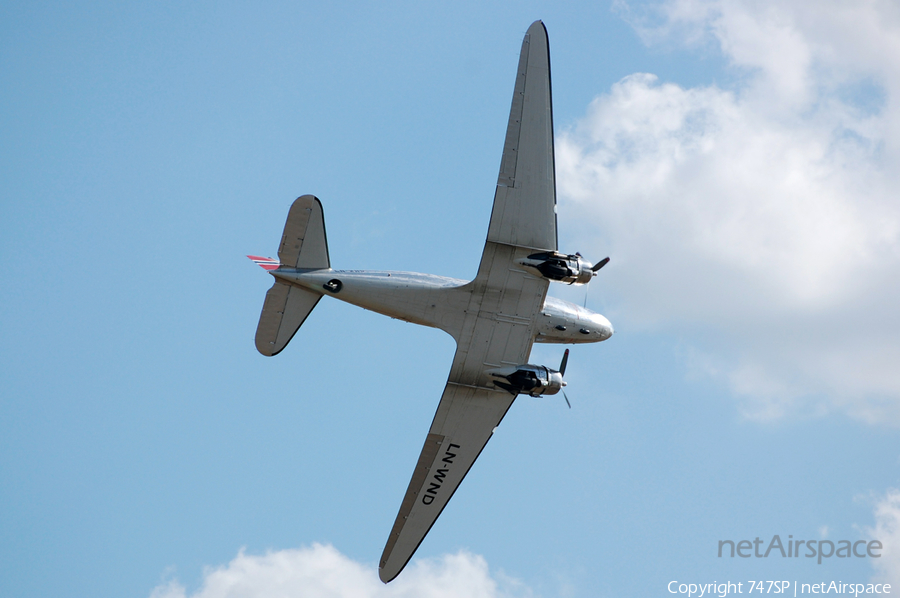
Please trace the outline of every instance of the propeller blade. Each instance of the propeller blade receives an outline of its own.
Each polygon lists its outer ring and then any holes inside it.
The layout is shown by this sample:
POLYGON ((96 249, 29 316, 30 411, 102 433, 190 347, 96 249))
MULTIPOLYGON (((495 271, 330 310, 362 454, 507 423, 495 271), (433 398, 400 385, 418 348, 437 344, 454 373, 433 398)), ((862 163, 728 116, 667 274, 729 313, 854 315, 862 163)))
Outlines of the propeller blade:
POLYGON ((610 260, 610 258, 606 257, 591 268, 592 271, 596 273, 600 269, 606 265, 610 260))
POLYGON ((568 399, 566 393, 563 391, 562 393, 567 404, 569 409, 572 409, 571 404, 568 399))
POLYGON ((559 373, 564 376, 568 358, 569 354, 569 349, 566 349, 560 366, 559 373))

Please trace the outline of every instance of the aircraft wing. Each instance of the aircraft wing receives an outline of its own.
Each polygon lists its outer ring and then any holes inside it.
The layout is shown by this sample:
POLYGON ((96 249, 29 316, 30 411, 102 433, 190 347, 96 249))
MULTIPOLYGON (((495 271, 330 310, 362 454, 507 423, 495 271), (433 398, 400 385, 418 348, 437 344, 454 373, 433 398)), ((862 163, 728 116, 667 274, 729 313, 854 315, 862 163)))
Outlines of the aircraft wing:
POLYGON ((553 157, 553 136, 548 46, 545 26, 539 21, 531 25, 523 41, 500 172, 486 244, 476 279, 466 287, 469 302, 456 328, 457 349, 446 386, 381 559, 379 573, 385 583, 396 577, 409 561, 516 398, 495 386, 489 369, 527 363, 534 340, 536 323, 544 303, 549 281, 526 272, 516 261, 536 251, 556 251, 555 183, 553 157))
MULTIPOLYGON (((485 370, 527 362, 533 342, 533 321, 514 319, 500 311, 483 309, 471 315, 472 326, 465 342, 458 344, 448 381, 380 561, 379 574, 382 581, 388 583, 402 571, 462 481, 512 404, 516 397, 492 384, 493 379, 485 370)), ((510 275, 524 283, 522 291, 515 294, 520 305, 530 304, 532 310, 540 311, 548 284, 528 275, 510 275)))
POLYGON ((427 437, 380 562, 379 573, 381 580, 386 583, 395 578, 406 565, 467 473, 515 398, 508 393, 448 384, 445 389, 435 421, 427 437))
POLYGON ((549 49, 546 29, 541 21, 536 21, 529 28, 522 45, 514 91, 487 241, 545 251, 557 249, 555 167, 549 49))

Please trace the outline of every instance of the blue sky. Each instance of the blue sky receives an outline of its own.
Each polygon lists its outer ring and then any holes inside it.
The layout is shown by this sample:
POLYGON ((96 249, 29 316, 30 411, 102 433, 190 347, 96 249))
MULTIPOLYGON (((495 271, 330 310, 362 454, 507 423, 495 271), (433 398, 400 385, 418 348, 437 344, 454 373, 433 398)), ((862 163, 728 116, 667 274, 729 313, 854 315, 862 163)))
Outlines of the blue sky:
MULTIPOLYGON (((202 4, 4 3, 0 9, 0 380, 0 594, 7 596, 219 596, 304 595, 665 596, 667 583, 782 579, 802 582, 900 580, 899 342, 900 210, 896 198, 900 142, 900 12, 889 2, 760 2, 682 0, 656 3, 339 4, 202 4), (333 266, 421 271, 461 278, 474 277, 486 232, 521 37, 537 17, 548 27, 553 71, 561 249, 613 259, 592 285, 587 303, 613 320, 617 334, 607 343, 573 348, 567 373, 572 410, 556 399, 520 398, 401 578, 386 588, 377 583, 377 562, 447 376, 454 347, 449 335, 323 300, 286 350, 274 359, 257 354, 252 336, 270 278, 243 255, 275 255, 288 206, 301 193, 322 198, 333 266), (881 539, 883 559, 717 559, 717 541, 774 536, 814 539, 881 539)), ((531 361, 556 365, 563 348, 538 346, 531 361)), ((585 290, 553 285, 553 295, 581 303, 585 290)))

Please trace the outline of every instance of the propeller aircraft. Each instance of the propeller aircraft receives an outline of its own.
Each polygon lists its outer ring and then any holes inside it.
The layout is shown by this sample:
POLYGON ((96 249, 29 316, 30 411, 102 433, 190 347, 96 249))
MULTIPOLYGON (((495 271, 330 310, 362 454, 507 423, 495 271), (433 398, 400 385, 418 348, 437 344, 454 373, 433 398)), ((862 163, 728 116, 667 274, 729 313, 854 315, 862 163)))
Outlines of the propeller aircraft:
POLYGON ((527 363, 534 342, 573 344, 603 341, 611 337, 614 328, 604 316, 585 308, 546 295, 551 281, 587 285, 610 258, 591 264, 578 253, 565 255, 557 250, 556 190, 548 37, 541 20, 530 25, 522 44, 491 218, 482 257, 475 279, 469 282, 435 275, 405 272, 342 270, 331 269, 321 201, 310 194, 298 198, 290 208, 276 259, 248 256, 276 278, 266 296, 256 334, 256 347, 264 356, 273 356, 282 351, 324 295, 404 321, 444 330, 456 340, 457 347, 443 394, 380 560, 379 576, 387 584, 405 567, 519 394, 534 396, 553 395, 563 390, 568 349, 558 370, 527 363))

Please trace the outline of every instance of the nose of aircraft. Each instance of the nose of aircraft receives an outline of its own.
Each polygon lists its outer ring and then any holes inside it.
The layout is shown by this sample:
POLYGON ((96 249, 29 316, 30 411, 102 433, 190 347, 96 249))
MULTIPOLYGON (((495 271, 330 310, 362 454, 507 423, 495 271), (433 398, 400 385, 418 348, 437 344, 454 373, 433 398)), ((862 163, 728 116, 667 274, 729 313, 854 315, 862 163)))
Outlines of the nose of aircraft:
POLYGON ((596 324, 601 331, 605 341, 613 335, 614 331, 613 327, 609 320, 605 317, 599 314, 595 314, 596 324))

